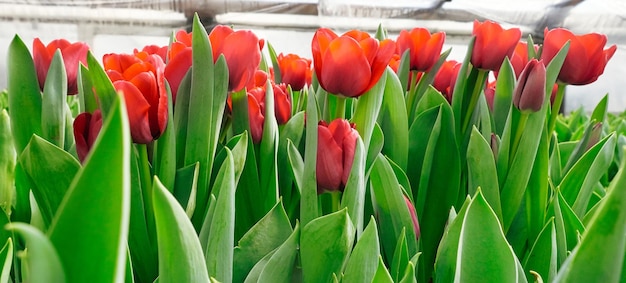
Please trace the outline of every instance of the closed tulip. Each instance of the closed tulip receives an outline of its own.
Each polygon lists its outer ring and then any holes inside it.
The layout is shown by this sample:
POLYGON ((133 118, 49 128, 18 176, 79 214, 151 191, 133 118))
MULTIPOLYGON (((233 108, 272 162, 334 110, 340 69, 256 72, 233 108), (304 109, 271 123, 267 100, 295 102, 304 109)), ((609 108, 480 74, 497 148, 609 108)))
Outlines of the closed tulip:
POLYGON ((240 91, 252 80, 261 60, 261 51, 263 44, 253 32, 248 30, 233 31, 230 27, 222 25, 215 26, 209 35, 212 48, 214 60, 216 60, 220 54, 224 54, 229 70, 229 90, 234 91, 240 91))
POLYGON ((353 30, 339 36, 329 29, 321 28, 315 32, 312 42, 312 50, 315 73, 321 86, 330 93, 347 97, 358 97, 373 87, 381 77, 395 51, 395 43, 391 40, 385 40, 381 42, 364 32, 353 30))
POLYGON ((76 150, 80 161, 83 162, 91 149, 102 127, 102 115, 99 109, 93 112, 93 114, 88 112, 81 113, 74 119, 73 126, 73 132, 75 140, 76 150))
POLYGON ((482 23, 476 20, 474 23, 472 34, 476 37, 470 61, 475 68, 487 70, 498 70, 506 57, 511 57, 515 48, 521 37, 521 30, 518 28, 513 28, 506 30, 502 28, 499 24, 488 20, 482 23))
POLYGON ((420 234, 420 228, 419 223, 414 205, 413 204, 407 196, 403 196, 411 217, 413 224, 413 228, 415 233, 416 239, 419 238, 420 234))
POLYGON ((545 100, 546 69, 542 61, 533 59, 528 62, 520 75, 513 94, 513 105, 521 111, 526 111, 535 112, 540 110, 545 100))
POLYGON ((409 31, 402 30, 399 35, 396 42, 398 54, 402 56, 406 50, 410 50, 410 70, 423 72, 424 71, 428 71, 438 60, 442 49, 445 38, 445 32, 438 32, 431 35, 428 29, 422 28, 415 28, 409 31))
POLYGON ((316 173, 318 189, 318 194, 327 191, 343 191, 348 179, 353 163, 356 144, 359 135, 354 126, 344 119, 335 119, 328 125, 324 121, 320 121, 318 125, 318 137, 317 156, 316 173))
POLYGON ((300 90, 306 85, 310 85, 312 77, 311 60, 309 59, 303 58, 295 54, 291 54, 283 55, 282 53, 278 55, 277 59, 280 70, 282 82, 291 86, 293 90, 300 90))
POLYGON ((157 55, 150 55, 144 52, 140 52, 134 55, 126 54, 106 54, 103 59, 104 63, 104 67, 116 90, 124 95, 128 113, 132 139, 135 143, 146 144, 151 142, 159 137, 165 129, 167 121, 168 109, 167 95, 165 87, 164 73, 165 65, 161 58, 157 55))
POLYGON ((585 85, 596 81, 603 72, 607 63, 612 57, 616 50, 616 45, 612 45, 608 49, 604 49, 607 42, 606 35, 596 33, 592 33, 581 35, 574 35, 570 30, 560 28, 550 30, 546 29, 544 32, 544 38, 543 49, 541 57, 547 65, 553 59, 567 41, 570 41, 570 46, 564 62, 558 76, 560 82, 572 85, 585 85))
POLYGON ((77 82, 77 77, 79 65, 79 61, 86 65, 86 60, 89 47, 86 43, 81 42, 71 43, 64 39, 59 39, 51 41, 46 47, 39 38, 35 38, 33 42, 33 57, 39 83, 40 89, 43 89, 47 75, 53 56, 58 48, 61 52, 66 71, 67 81, 67 95, 73 95, 78 93, 77 82))
POLYGON ((455 83, 462 64, 454 60, 450 60, 443 63, 441 67, 436 74, 432 86, 439 91, 445 96, 449 103, 453 102, 452 101, 452 95, 455 83))

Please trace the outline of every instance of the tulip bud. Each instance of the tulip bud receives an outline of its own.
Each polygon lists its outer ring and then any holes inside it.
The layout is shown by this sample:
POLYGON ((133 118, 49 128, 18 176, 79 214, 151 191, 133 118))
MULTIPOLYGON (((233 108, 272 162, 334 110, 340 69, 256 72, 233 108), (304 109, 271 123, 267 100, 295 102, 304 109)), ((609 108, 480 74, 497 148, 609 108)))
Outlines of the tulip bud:
POLYGON ((318 187, 318 194, 328 191, 343 191, 348 179, 354 159, 356 143, 359 136, 358 132, 354 129, 354 125, 343 119, 336 119, 328 125, 323 121, 320 121, 318 128, 318 141, 317 152, 316 175, 318 187))
POLYGON ((86 112, 79 114, 75 119, 73 125, 73 129, 77 153, 80 161, 83 162, 91 149, 102 127, 102 117, 101 112, 98 108, 93 114, 86 112))
POLYGON ((513 105, 521 111, 527 111, 536 112, 540 110, 544 102, 545 98, 546 70, 542 60, 538 61, 535 58, 527 63, 521 74, 513 94, 513 105))
POLYGON ((414 206, 408 198, 409 197, 404 196, 404 199, 411 215, 412 220, 413 224, 414 231, 415 233, 416 239, 419 238, 420 234, 420 229, 418 220, 415 208, 414 206))

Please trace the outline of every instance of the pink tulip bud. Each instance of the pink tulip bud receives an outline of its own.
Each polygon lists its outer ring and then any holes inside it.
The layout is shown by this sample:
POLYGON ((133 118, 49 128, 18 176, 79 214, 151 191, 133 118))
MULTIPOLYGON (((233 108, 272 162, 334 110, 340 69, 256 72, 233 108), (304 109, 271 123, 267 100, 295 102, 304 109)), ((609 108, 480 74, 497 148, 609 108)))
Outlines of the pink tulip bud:
POLYGON ((520 76, 513 94, 513 104, 521 111, 530 111, 535 112, 540 110, 544 102, 545 98, 546 70, 542 60, 538 61, 534 59, 527 63, 520 76))

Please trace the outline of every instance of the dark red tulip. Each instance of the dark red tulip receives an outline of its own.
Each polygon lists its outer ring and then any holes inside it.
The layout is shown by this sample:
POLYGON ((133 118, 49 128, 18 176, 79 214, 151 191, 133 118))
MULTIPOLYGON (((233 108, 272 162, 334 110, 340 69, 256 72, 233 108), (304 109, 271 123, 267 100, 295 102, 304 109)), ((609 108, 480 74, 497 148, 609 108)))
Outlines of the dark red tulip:
POLYGON ((410 50, 410 70, 423 72, 424 71, 428 71, 438 60, 442 49, 445 38, 445 32, 438 32, 431 35, 428 29, 422 28, 415 28, 410 31, 402 30, 399 35, 396 42, 397 49, 399 56, 402 56, 406 50, 410 50))
POLYGON ((75 140, 76 148, 77 153, 80 161, 83 162, 91 149, 102 127, 102 117, 101 112, 98 108, 93 114, 86 112, 79 114, 75 119, 73 123, 73 132, 75 140))
POLYGON ((229 90, 234 91, 240 91, 252 80, 261 60, 261 48, 265 41, 260 40, 252 31, 246 30, 233 31, 230 27, 222 25, 215 26, 209 35, 209 37, 212 47, 214 61, 220 54, 224 54, 229 70, 229 90))
POLYGON ((489 107, 490 111, 493 111, 495 95, 495 91, 496 81, 488 82, 484 90, 484 93, 488 107, 489 107))
POLYGON ((407 196, 403 196, 412 219, 414 231, 415 233, 416 239, 419 238, 420 234, 420 228, 415 208, 411 201, 410 200, 407 196))
POLYGON ((541 57, 547 65, 553 59, 567 41, 570 40, 570 46, 562 67, 558 76, 558 81, 572 85, 585 85, 594 82, 604 71, 606 64, 612 57, 616 50, 616 45, 612 45, 608 49, 604 49, 607 42, 606 35, 596 33, 592 33, 581 35, 574 35, 570 30, 560 28, 549 30, 547 28, 544 32, 544 38, 543 49, 541 57))
POLYGON ((140 52, 134 55, 126 54, 107 54, 103 56, 104 67, 116 90, 124 95, 129 118, 129 122, 131 130, 131 135, 135 143, 147 144, 156 139, 162 134, 165 129, 168 115, 167 96, 165 85, 164 73, 165 65, 162 60, 158 55, 150 55, 144 52, 140 52))
POLYGON ((293 90, 301 90, 305 85, 309 85, 311 82, 312 74, 311 63, 310 59, 303 58, 295 54, 291 54, 283 55, 282 53, 278 55, 277 59, 281 74, 282 82, 287 84, 291 86, 293 90))
POLYGON ((336 119, 327 125, 324 121, 320 121, 318 125, 318 137, 317 156, 316 173, 318 188, 318 194, 327 191, 343 191, 349 177, 353 162, 356 144, 359 135, 354 126, 344 119, 336 119))
POLYGON ((391 40, 385 40, 381 42, 371 37, 365 32, 353 30, 339 36, 329 29, 321 28, 316 31, 312 41, 312 50, 315 73, 321 86, 330 93, 348 97, 358 97, 373 87, 378 81, 385 70, 395 51, 395 43, 391 40))
POLYGON ((444 62, 436 74, 432 85, 436 89, 442 93, 451 104, 452 100, 452 94, 456 80, 462 64, 454 60, 451 60, 444 62))
POLYGON ((33 42, 33 57, 39 83, 40 89, 43 89, 47 75, 53 56, 57 49, 60 49, 65 67, 67 78, 67 95, 73 95, 78 93, 77 84, 77 77, 79 65, 79 61, 86 65, 86 60, 89 47, 86 43, 81 42, 71 43, 64 39, 59 39, 51 41, 46 47, 39 38, 35 38, 33 42))
POLYGON ((178 92, 178 89, 182 80, 187 73, 192 64, 191 33, 188 33, 183 30, 179 30, 175 36, 175 41, 171 43, 168 53, 168 58, 164 73, 164 75, 170 86, 172 94, 172 99, 175 103, 178 92))
POLYGON ((488 20, 482 23, 475 20, 472 34, 476 37, 470 61, 474 67, 487 70, 498 70, 507 55, 510 59, 514 50, 521 37, 521 31, 518 27, 505 30, 497 23, 488 20))
POLYGON ((519 78, 513 94, 513 104, 521 111, 528 111, 535 112, 540 110, 545 100, 546 69, 542 61, 537 61, 537 59, 531 59, 526 65, 519 78))

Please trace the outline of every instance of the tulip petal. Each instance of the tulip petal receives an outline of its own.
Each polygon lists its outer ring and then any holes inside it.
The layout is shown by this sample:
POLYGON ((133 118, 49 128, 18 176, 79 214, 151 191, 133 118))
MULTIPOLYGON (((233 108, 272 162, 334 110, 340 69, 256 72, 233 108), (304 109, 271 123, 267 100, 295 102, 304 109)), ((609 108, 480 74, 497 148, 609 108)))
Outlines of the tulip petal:
POLYGON ((164 73, 165 77, 170 85, 172 94, 172 98, 175 103, 179 87, 182 80, 188 71, 192 64, 192 51, 190 47, 185 47, 185 48, 177 52, 175 56, 170 59, 165 68, 164 73))
POLYGON ((349 97, 354 97, 363 93, 370 82, 371 76, 371 72, 370 65, 359 45, 353 38, 347 37, 339 37, 331 42, 323 56, 323 63, 321 73, 319 78, 320 82, 324 82, 323 86, 329 93, 340 94, 349 97))
POLYGON ((291 115, 291 102, 290 97, 285 88, 285 83, 280 85, 273 85, 274 99, 274 106, 275 116, 279 125, 283 125, 290 119, 291 115))
POLYGON ((46 47, 39 38, 35 38, 33 42, 33 59, 35 67, 37 74, 40 89, 43 89, 48 70, 52 59, 52 57, 47 51, 46 47))
POLYGON ((259 49, 257 36, 253 32, 246 30, 240 30, 229 35, 223 42, 225 48, 222 49, 222 53, 225 57, 229 71, 229 89, 233 91, 239 91, 245 87, 252 78, 253 80, 255 72, 258 67, 261 60, 261 53, 259 49))
POLYGON ((152 141, 153 137, 150 130, 150 124, 148 115, 149 113, 150 105, 138 88, 130 82, 122 80, 113 83, 116 90, 123 94, 127 107, 130 128, 133 141, 137 143, 146 144, 152 141))
POLYGON ((373 87, 378 81, 384 72, 393 56, 396 49, 395 43, 391 40, 385 40, 381 42, 375 58, 371 66, 371 75, 369 84, 363 92, 367 91, 373 87))
POLYGON ((66 71, 67 79, 67 88, 68 94, 75 94, 78 92, 77 85, 77 77, 79 65, 81 62, 86 65, 87 54, 89 50, 89 46, 81 42, 77 42, 61 50, 63 58, 66 71))
POLYGON ((213 61, 216 61, 219 54, 223 53, 224 42, 227 37, 234 32, 230 27, 223 25, 216 25, 212 30, 208 36, 210 41, 213 55, 213 61))
MULTIPOLYGON (((311 46, 312 48, 313 62, 316 74, 319 79, 321 77, 322 69, 322 57, 326 52, 330 43, 334 39, 338 37, 332 30, 324 28, 319 28, 315 33, 313 37, 311 46)), ((322 85, 322 88, 326 89, 326 87, 322 81, 319 81, 320 85, 322 85)))
POLYGON ((343 155, 342 150, 336 142, 328 128, 322 125, 318 125, 318 146, 316 168, 316 174, 318 186, 318 194, 324 192, 324 190, 339 190, 341 184, 343 173, 343 161, 342 163, 343 155))
POLYGON ((261 141, 263 133, 263 128, 264 118, 261 106, 255 97, 249 93, 248 93, 247 97, 248 101, 248 111, 249 123, 252 139, 255 144, 259 144, 261 141))

